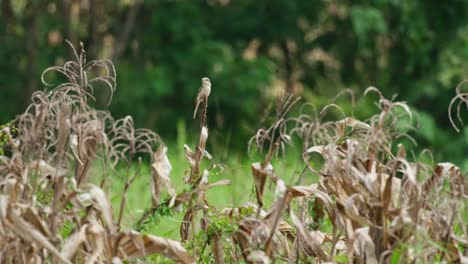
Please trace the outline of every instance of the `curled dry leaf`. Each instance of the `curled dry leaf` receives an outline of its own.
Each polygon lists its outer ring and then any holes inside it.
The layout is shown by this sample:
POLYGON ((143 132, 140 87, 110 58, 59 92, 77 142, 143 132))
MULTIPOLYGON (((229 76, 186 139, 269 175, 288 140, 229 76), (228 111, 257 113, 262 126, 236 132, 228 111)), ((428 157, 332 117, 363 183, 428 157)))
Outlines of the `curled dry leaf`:
POLYGON ((180 227, 180 233, 181 239, 182 241, 186 241, 189 237, 190 233, 190 227, 194 218, 198 211, 206 209, 204 205, 200 204, 188 209, 183 218, 182 223, 180 227))
POLYGON ((270 263, 270 259, 266 256, 265 252, 264 252, 260 250, 254 250, 253 252, 252 250, 246 259, 252 263, 264 264, 268 264, 270 263))
POLYGON ((328 255, 322 250, 321 246, 321 242, 319 238, 314 236, 306 230, 299 218, 297 217, 292 209, 289 210, 289 215, 294 225, 297 229, 300 243, 299 244, 303 249, 305 253, 312 256, 316 256, 325 261, 329 259, 328 255))
POLYGON ((151 188, 152 200, 153 206, 158 206, 160 202, 160 198, 164 187, 167 190, 172 200, 175 199, 176 193, 175 189, 173 187, 169 176, 172 169, 172 167, 167 156, 167 148, 165 145, 161 145, 158 149, 153 155, 152 174, 150 184, 151 182, 151 188))
POLYGON ((364 227, 356 230, 354 239, 353 248, 360 263, 366 263, 375 264, 379 263, 376 257, 375 252, 375 245, 372 239, 369 235, 369 227, 364 227))
POLYGON ((256 193, 257 201, 260 207, 264 206, 263 205, 263 194, 266 181, 266 180, 268 176, 273 174, 273 167, 269 162, 265 164, 263 164, 258 162, 251 165, 252 173, 254 177, 255 189, 256 193))
POLYGON ((134 231, 121 234, 119 244, 119 248, 118 257, 123 260, 133 257, 141 257, 156 253, 161 254, 174 260, 181 263, 195 263, 195 259, 187 253, 187 252, 183 247, 180 242, 173 240, 151 235, 145 235, 134 231))
POLYGON ((21 217, 16 215, 15 213, 10 213, 9 217, 12 221, 5 221, 3 224, 17 235, 28 241, 30 241, 37 244, 38 246, 48 250, 50 252, 61 261, 64 263, 72 263, 56 249, 54 245, 51 244, 48 238, 43 235, 40 231, 35 228, 21 217))
POLYGON ((71 235, 70 236, 65 242, 65 243, 62 248, 61 253, 64 257, 71 261, 81 244, 86 241, 86 231, 89 225, 90 224, 85 224, 77 231, 71 235))
POLYGON ((295 186, 290 188, 291 194, 294 198, 301 197, 311 197, 313 196, 319 199, 325 207, 328 213, 330 219, 333 223, 335 221, 336 213, 336 209, 334 205, 332 200, 329 195, 319 189, 319 185, 317 184, 313 184, 309 186, 295 186))
POLYGON ((85 203, 92 203, 96 208, 102 212, 103 218, 105 222, 111 233, 115 233, 117 230, 113 221, 113 215, 111 206, 108 200, 106 195, 102 189, 92 184, 89 183, 81 187, 82 192, 81 196, 83 200, 80 202, 85 203))
POLYGON ((86 259, 86 263, 90 264, 98 262, 104 262, 105 258, 104 254, 106 244, 108 241, 106 238, 106 233, 104 228, 100 224, 93 220, 91 224, 87 229, 89 240, 88 238, 88 243, 90 243, 92 248, 90 254, 86 259))

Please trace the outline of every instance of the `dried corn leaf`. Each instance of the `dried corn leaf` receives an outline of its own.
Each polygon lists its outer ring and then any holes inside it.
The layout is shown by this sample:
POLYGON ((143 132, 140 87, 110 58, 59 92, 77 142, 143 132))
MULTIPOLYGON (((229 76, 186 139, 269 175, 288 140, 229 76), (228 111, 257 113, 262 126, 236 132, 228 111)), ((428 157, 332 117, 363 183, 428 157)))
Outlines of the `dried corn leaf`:
POLYGON ((272 175, 273 173, 273 167, 270 163, 264 164, 258 162, 256 163, 251 164, 252 173, 254 177, 255 188, 256 192, 257 201, 260 207, 264 206, 263 205, 263 197, 264 189, 266 181, 268 175, 272 175))
POLYGON ((134 257, 144 257, 153 254, 160 254, 170 258, 181 263, 195 263, 195 259, 187 253, 187 252, 183 247, 180 242, 151 235, 146 235, 133 231, 127 233, 123 233, 119 245, 118 257, 123 260, 134 257), (142 239, 143 243, 140 243, 142 239), (136 241, 138 238, 139 242, 136 241))
POLYGON ((46 249, 50 252, 61 261, 65 263, 72 263, 58 251, 41 232, 36 229, 30 224, 22 219, 22 217, 18 216, 14 213, 8 214, 12 222, 11 223, 8 221, 4 222, 5 226, 23 238, 27 241, 32 241, 30 242, 36 243, 40 246, 46 249))
POLYGON ((369 219, 361 215, 363 214, 359 212, 357 205, 356 207, 356 201, 361 203, 363 202, 363 198, 361 194, 356 193, 352 195, 345 200, 343 205, 344 211, 344 212, 348 218, 352 220, 360 226, 371 225, 371 226, 375 226, 369 219))
POLYGON ((290 208, 289 213, 292 222, 297 229, 298 233, 297 235, 300 237, 300 241, 303 249, 306 254, 319 257, 323 261, 327 261, 329 258, 327 254, 322 250, 321 246, 321 242, 319 238, 314 236, 306 230, 302 222, 295 214, 293 210, 290 208))
POLYGON ((115 233, 116 229, 115 225, 113 221, 113 215, 111 206, 106 196, 106 195, 102 189, 92 184, 88 183, 81 187, 82 192, 80 197, 85 200, 80 202, 90 202, 102 213, 104 221, 109 229, 110 229, 111 233, 115 233))
POLYGON ((375 253, 375 245, 372 239, 369 235, 369 227, 365 227, 357 229, 356 228, 353 246, 354 250, 361 264, 362 263, 377 264, 378 262, 375 253))
POLYGON ((27 207, 24 212, 23 215, 23 219, 33 226, 45 236, 48 237, 52 237, 52 235, 46 223, 39 217, 35 208, 31 207, 27 207))
POLYGON ((183 218, 182 223, 180 227, 180 231, 181 241, 186 241, 188 238, 190 234, 190 226, 192 223, 193 219, 199 210, 201 210, 205 209, 205 205, 203 205, 199 204, 187 210, 183 218))
POLYGON ((76 253, 78 249, 85 240, 86 242, 86 228, 87 230, 89 224, 85 224, 76 232, 69 236, 64 245, 62 248, 61 254, 66 258, 70 260, 71 260, 76 253))
POLYGON ((290 188, 290 192, 293 198, 302 197, 309 197, 314 196, 316 197, 322 202, 326 209, 328 213, 330 219, 333 223, 335 220, 336 214, 335 212, 336 210, 332 200, 329 195, 319 189, 319 185, 317 184, 313 184, 309 186, 295 186, 290 188))
POLYGON ((252 263, 264 264, 268 264, 270 263, 270 259, 266 256, 265 252, 264 252, 260 250, 253 250, 255 251, 251 251, 247 258, 248 261, 252 263))
POLYGON ((169 175, 172 169, 172 167, 168 159, 167 154, 167 148, 165 145, 161 145, 158 149, 153 155, 152 173, 151 182, 150 180, 151 186, 152 202, 154 207, 159 205, 162 192, 165 187, 172 198, 175 198, 176 192, 172 185, 169 175))
POLYGON ((108 243, 108 240, 106 240, 106 234, 105 230, 101 225, 94 221, 92 221, 91 225, 88 227, 87 232, 90 239, 88 241, 91 243, 92 247, 91 254, 92 255, 87 258, 86 263, 92 264, 97 262, 99 259, 100 261, 99 262, 104 262, 104 252, 106 243, 108 243))

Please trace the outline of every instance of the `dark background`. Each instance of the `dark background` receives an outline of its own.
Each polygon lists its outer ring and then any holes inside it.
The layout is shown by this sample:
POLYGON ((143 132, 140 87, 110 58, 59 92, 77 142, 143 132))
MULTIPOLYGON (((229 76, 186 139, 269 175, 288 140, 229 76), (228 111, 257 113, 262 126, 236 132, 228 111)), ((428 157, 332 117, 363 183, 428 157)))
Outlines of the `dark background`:
MULTIPOLYGON (((138 127, 151 127, 167 141, 175 140, 181 129, 197 132, 198 123, 191 121, 196 93, 202 77, 210 77, 214 89, 210 97, 209 114, 212 141, 226 149, 244 150, 248 138, 257 129, 267 107, 282 91, 293 92, 319 107, 324 105, 339 92, 347 88, 353 89, 359 98, 368 86, 376 86, 388 97, 398 93, 398 99, 407 102, 419 117, 420 125, 415 136, 419 142, 415 153, 426 147, 432 149, 436 159, 453 161, 468 169, 467 145, 468 141, 468 128, 456 134, 448 119, 448 105, 455 92, 455 88, 468 74, 468 1, 407 1, 387 0, 359 1, 223 0, 200 1, 168 0, 141 1, 135 0, 78 0, 44 1, 0 0, 0 123, 8 122, 25 109, 34 90, 46 88, 40 81, 42 71, 49 66, 58 65, 71 58, 71 50, 64 40, 68 40, 76 46, 81 40, 86 47, 88 59, 109 58, 115 63, 118 77, 116 93, 110 109, 115 117, 133 116, 138 127)), ((353 112, 357 117, 368 118, 376 109, 372 103, 366 101, 358 105, 353 112)), ((349 100, 340 100, 344 108, 349 110, 349 100)))

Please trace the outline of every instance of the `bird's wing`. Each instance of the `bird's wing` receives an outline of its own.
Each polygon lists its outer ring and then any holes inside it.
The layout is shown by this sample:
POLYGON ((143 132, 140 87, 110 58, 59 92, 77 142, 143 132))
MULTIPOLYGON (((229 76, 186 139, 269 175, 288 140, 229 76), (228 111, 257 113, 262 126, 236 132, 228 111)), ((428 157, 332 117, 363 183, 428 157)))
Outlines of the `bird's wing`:
POLYGON ((196 103, 199 99, 200 92, 202 91, 203 87, 203 85, 201 85, 197 93, 196 100, 195 101, 196 103))

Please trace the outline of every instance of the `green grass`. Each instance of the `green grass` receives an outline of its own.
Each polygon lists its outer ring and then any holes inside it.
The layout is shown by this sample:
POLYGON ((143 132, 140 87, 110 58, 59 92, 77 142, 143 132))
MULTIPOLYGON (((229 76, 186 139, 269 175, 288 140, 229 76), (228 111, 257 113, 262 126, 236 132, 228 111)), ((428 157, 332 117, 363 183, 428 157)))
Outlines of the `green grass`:
MULTIPOLYGON (((226 186, 218 186, 207 191, 207 200, 219 210, 229 207, 237 207, 248 201, 256 200, 250 164, 254 162, 262 161, 261 155, 256 158, 245 158, 231 157, 223 162, 217 161, 218 153, 213 153, 208 149, 214 159, 210 161, 205 159, 202 164, 201 169, 205 169, 214 164, 221 165, 222 169, 213 169, 209 176, 209 182, 214 182, 225 179, 231 180, 231 184, 226 186)), ((147 208, 151 207, 150 172, 149 162, 144 162, 141 172, 127 192, 127 199, 123 219, 123 227, 132 228, 131 224, 135 222, 147 208)), ((188 186, 184 183, 184 172, 189 169, 189 165, 184 156, 183 143, 189 143, 192 147, 197 140, 186 142, 187 138, 184 124, 178 123, 178 137, 175 144, 167 143, 168 148, 168 157, 172 165, 171 180, 178 194, 188 186), (177 146, 172 148, 169 146, 177 146)), ((152 219, 146 226, 145 232, 174 239, 180 239, 179 228, 184 214, 173 212, 152 219)), ((303 169, 301 166, 296 166, 299 155, 290 155, 294 153, 299 153, 299 147, 296 152, 291 150, 286 157, 274 158, 272 162, 276 172, 288 185, 294 185, 303 169)), ((110 185, 111 202, 116 216, 118 215, 122 193, 126 179, 114 176, 109 179, 110 185)), ((264 198, 265 206, 269 206, 273 202, 274 188, 267 184, 264 198)), ((317 182, 317 178, 306 172, 301 180, 302 185, 317 182)))

